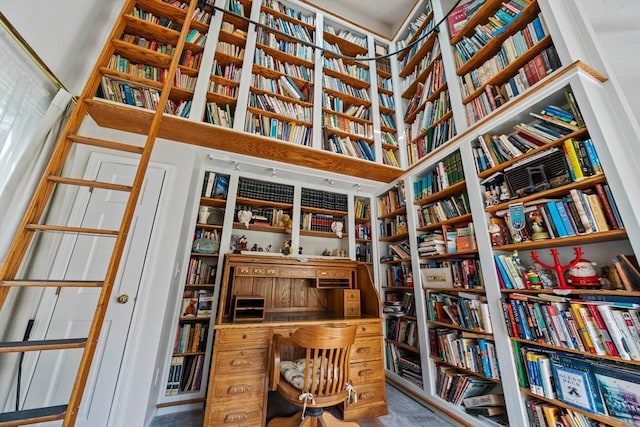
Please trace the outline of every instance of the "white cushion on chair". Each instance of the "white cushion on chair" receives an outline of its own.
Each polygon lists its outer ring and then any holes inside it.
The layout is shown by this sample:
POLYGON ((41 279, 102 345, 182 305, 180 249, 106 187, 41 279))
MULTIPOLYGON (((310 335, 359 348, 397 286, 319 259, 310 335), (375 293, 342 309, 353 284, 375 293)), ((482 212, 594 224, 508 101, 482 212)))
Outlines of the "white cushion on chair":
MULTIPOLYGON (((282 361, 280 364, 280 371, 282 375, 291 385, 300 390, 302 390, 304 383, 304 375, 306 363, 306 359, 302 358, 294 361, 282 361)), ((322 363, 318 363, 315 371, 316 373, 320 372, 321 364, 325 369, 325 376, 332 368, 327 369, 328 360, 323 357, 322 363)), ((337 368, 333 374, 333 378, 338 375, 337 368)), ((309 382, 313 379, 310 377, 309 382)))

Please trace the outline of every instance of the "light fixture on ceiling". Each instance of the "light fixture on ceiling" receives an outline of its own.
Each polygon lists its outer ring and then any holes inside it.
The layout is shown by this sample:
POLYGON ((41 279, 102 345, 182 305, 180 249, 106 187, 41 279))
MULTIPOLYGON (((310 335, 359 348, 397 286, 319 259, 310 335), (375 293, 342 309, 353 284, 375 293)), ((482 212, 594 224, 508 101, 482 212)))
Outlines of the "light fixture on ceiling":
POLYGON ((271 171, 271 177, 275 177, 277 173, 275 168, 272 168, 271 171))

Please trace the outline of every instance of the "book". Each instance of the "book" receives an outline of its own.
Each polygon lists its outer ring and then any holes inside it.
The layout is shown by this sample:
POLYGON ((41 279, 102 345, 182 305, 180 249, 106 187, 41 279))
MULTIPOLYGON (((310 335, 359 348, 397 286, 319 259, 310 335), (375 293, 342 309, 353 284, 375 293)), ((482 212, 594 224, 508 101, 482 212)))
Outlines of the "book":
POLYGON ((627 290, 640 290, 640 268, 637 259, 635 255, 629 255, 620 253, 616 256, 620 261, 621 266, 626 276, 629 283, 627 290))
POLYGON ((466 408, 465 407, 465 411, 471 414, 475 415, 492 416, 506 413, 506 406, 476 406, 478 407, 466 408))
POLYGON ((465 408, 481 407, 492 406, 500 406, 505 405, 504 394, 500 393, 491 393, 465 398, 462 403, 465 408))
POLYGON ((197 306, 196 317, 203 318, 210 317, 212 313, 213 303, 214 295, 213 297, 213 292, 208 291, 204 290, 198 291, 198 299, 197 306))
POLYGON ((560 353, 552 358, 553 374, 555 382, 558 399, 565 403, 572 405, 584 410, 595 413, 604 413, 605 409, 604 404, 593 369, 590 363, 583 359, 563 353, 560 353))
POLYGON ((640 424, 640 406, 636 403, 640 402, 640 374, 635 370, 628 369, 622 366, 606 363, 598 363, 593 366, 594 374, 600 391, 604 399, 608 415, 617 419, 625 423, 636 425, 640 424))

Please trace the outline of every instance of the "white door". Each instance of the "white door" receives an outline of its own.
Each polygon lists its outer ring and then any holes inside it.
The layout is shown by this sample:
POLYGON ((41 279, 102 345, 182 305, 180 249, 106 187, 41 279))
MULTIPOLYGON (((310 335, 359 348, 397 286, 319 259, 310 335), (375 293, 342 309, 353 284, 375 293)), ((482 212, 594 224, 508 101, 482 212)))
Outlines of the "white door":
MULTIPOLYGON (((106 426, 109 421, 110 413, 141 278, 165 172, 157 168, 149 167, 134 216, 118 274, 111 297, 89 377, 87 381, 76 424, 79 427, 93 427, 106 426), (118 303, 116 299, 121 295, 128 295, 128 303, 118 303)), ((32 380, 26 392, 24 408, 30 408, 66 404, 73 386, 82 350, 41 352, 32 380)), ((100 289, 91 288, 61 288, 46 334, 47 339, 87 337, 100 289)), ((64 277, 69 280, 103 280, 115 239, 91 236, 78 236, 74 240, 64 277)), ((82 227, 108 229, 118 229, 127 200, 128 193, 95 189, 88 195, 78 195, 74 209, 81 209, 82 227)), ((101 161, 97 175, 98 181, 128 184, 132 182, 136 167, 126 162, 110 161, 101 161)), ((54 422, 43 424, 49 426, 62 424, 54 422)))

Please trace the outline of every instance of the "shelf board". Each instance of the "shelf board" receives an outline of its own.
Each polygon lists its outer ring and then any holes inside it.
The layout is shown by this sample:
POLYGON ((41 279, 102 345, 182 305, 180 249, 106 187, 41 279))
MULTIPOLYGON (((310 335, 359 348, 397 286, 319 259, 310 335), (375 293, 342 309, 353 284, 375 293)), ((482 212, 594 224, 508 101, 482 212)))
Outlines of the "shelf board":
POLYGON ((441 321, 427 319, 426 322, 433 325, 441 327, 449 328, 464 331, 485 335, 490 339, 493 340, 493 334, 480 329, 469 328, 441 321))
POLYGON ((494 246, 492 250, 499 251, 511 251, 516 250, 520 251, 538 249, 552 247, 557 247, 572 246, 582 244, 589 244, 628 239, 628 235, 625 229, 619 229, 601 232, 596 232, 574 236, 564 237, 559 237, 534 241, 527 241, 519 243, 498 246, 494 246))
POLYGON ((200 204, 206 206, 219 207, 223 207, 223 209, 226 205, 226 199, 216 198, 205 197, 201 197, 200 200, 200 204))
POLYGON ((440 254, 425 256, 421 256, 420 259, 425 260, 434 260, 454 258, 465 257, 472 257, 478 255, 478 249, 471 249, 473 250, 456 251, 458 252, 440 254))
POLYGON ((339 47, 342 54, 346 56, 367 55, 368 51, 367 46, 362 46, 358 44, 342 38, 335 34, 324 31, 323 36, 324 40, 339 47))
POLYGON ((472 218, 471 213, 452 218, 442 221, 436 223, 430 224, 416 228, 416 232, 422 232, 437 229, 441 229, 445 225, 450 225, 462 222, 470 221, 472 218))
MULTIPOLYGON (((309 230, 305 230, 301 229, 300 232, 300 236, 317 237, 322 237, 326 238, 339 239, 335 233, 334 232, 330 232, 309 230)), ((347 233, 343 232, 343 234, 342 238, 344 238, 349 237, 347 233)))
POLYGON ((348 84, 357 88, 364 89, 368 89, 370 86, 370 82, 365 80, 360 79, 325 66, 323 69, 323 73, 329 76, 334 77, 348 84))
POLYGON ((437 32, 433 31, 428 37, 426 41, 413 55, 402 69, 399 74, 400 77, 406 77, 410 75, 426 54, 432 50, 435 41, 438 36, 437 32))
POLYGON ((294 64, 302 66, 309 68, 311 74, 314 67, 314 62, 282 51, 272 47, 260 43, 256 43, 256 49, 262 49, 266 53, 276 59, 285 63, 294 64))
POLYGON ((233 222, 233 229, 249 231, 254 231, 265 232, 286 234, 291 233, 291 229, 287 230, 283 227, 272 226, 264 224, 265 225, 259 224, 250 224, 247 228, 244 223, 238 222, 233 222))
POLYGON ((391 343, 401 348, 411 351, 415 353, 420 353, 420 351, 418 347, 412 346, 406 343, 399 342, 388 338, 384 338, 386 342, 391 343))
POLYGON ((488 17, 493 15, 496 10, 501 6, 503 0, 487 0, 465 24, 457 33, 450 38, 450 43, 453 45, 457 43, 465 36, 471 36, 473 33, 476 27, 482 23, 487 21, 488 17))
POLYGON ((532 392, 528 389, 520 386, 520 392, 525 395, 538 399, 559 407, 565 408, 584 415, 594 420, 601 422, 610 427, 628 427, 631 425, 611 417, 599 414, 589 412, 555 399, 550 399, 532 392))
POLYGON ((407 231, 403 233, 399 233, 391 236, 384 236, 379 238, 378 241, 381 242, 395 242, 401 240, 408 239, 409 236, 407 231))
POLYGON ((208 289, 212 290, 215 289, 216 285, 214 284, 185 284, 185 290, 188 289, 208 289))
POLYGON ((447 287, 443 288, 423 286, 423 290, 431 292, 460 292, 479 293, 484 294, 487 290, 484 288, 474 288, 452 287, 447 287))
POLYGON ((382 286, 381 288, 386 291, 414 291, 414 287, 410 286, 382 286))
POLYGON ((345 101, 353 104, 362 105, 366 107, 371 107, 371 101, 369 100, 357 97, 340 91, 326 87, 322 88, 326 93, 341 99, 345 101))
POLYGON ((313 35, 315 30, 315 26, 302 21, 276 10, 262 4, 261 9, 262 12, 266 12, 276 17, 282 18, 284 20, 297 25, 307 28, 309 34, 313 40, 313 35))
POLYGON ((421 71, 419 73, 416 77, 402 93, 401 98, 409 100, 413 94, 416 90, 418 84, 424 82, 427 76, 433 68, 436 59, 442 58, 441 57, 441 53, 435 56, 425 68, 421 71))
MULTIPOLYGON (((410 45, 415 42, 425 28, 434 17, 433 11, 430 11, 427 16, 423 21, 420 26, 407 42, 407 45, 410 45)), ((397 57, 398 61, 402 61, 402 60, 409 52, 408 48, 400 52, 397 57)))
POLYGON ((198 403, 204 403, 206 400, 205 396, 200 398, 186 399, 185 399, 167 402, 164 402, 156 404, 156 408, 161 408, 174 406, 191 404, 198 403))
POLYGON ((466 188, 466 181, 464 180, 451 185, 448 187, 435 193, 429 195, 418 200, 414 201, 414 205, 419 206, 430 203, 462 193, 466 188))
POLYGON ((299 125, 307 127, 311 127, 312 125, 311 121, 302 120, 292 116, 289 116, 270 111, 264 110, 258 107, 247 106, 245 110, 253 112, 256 115, 261 116, 265 116, 277 119, 285 123, 295 123, 299 125))
POLYGON ((378 220, 382 220, 388 218, 393 218, 398 215, 401 215, 406 213, 406 206, 402 206, 397 209, 393 211, 383 214, 378 216, 378 220))
MULTIPOLYGON (((183 143, 276 161, 322 170, 330 170, 336 173, 387 183, 394 181, 404 173, 403 169, 374 162, 315 149, 261 136, 200 122, 193 121, 165 114, 159 125, 158 137, 183 143)), ((147 135, 150 129, 154 111, 96 98, 84 100, 89 113, 99 126, 140 134, 147 135)))

